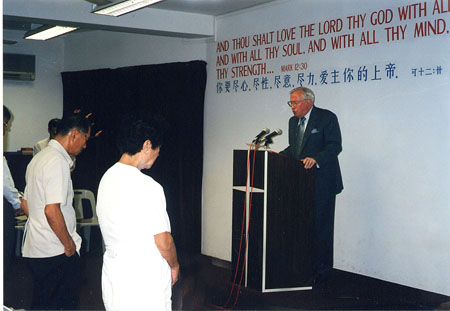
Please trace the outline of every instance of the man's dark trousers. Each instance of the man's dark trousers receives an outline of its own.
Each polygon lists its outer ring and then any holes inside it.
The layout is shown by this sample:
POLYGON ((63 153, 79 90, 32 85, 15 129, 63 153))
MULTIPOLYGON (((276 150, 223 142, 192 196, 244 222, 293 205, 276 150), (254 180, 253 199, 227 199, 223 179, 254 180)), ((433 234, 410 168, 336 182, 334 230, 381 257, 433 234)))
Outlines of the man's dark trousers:
POLYGON ((27 258, 28 264, 32 273, 34 282, 34 288, 32 306, 32 310, 74 310, 77 308, 78 300, 80 265, 80 258, 77 252, 73 256, 68 257, 64 254, 58 256, 46 258, 27 258))

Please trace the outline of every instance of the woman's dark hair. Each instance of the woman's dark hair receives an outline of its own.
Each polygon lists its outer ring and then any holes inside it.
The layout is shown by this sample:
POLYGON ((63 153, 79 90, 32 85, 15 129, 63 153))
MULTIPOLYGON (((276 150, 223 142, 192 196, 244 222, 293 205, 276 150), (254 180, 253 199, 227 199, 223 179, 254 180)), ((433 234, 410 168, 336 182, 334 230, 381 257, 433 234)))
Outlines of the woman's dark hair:
POLYGON ((51 119, 48 123, 48 129, 51 130, 55 128, 57 128, 58 124, 60 123, 61 119, 57 118, 55 118, 51 119))
POLYGON ((155 149, 162 146, 164 134, 166 126, 164 119, 160 116, 145 117, 133 115, 128 115, 123 119, 122 124, 117 137, 117 146, 121 154, 127 153, 125 154, 133 155, 141 151, 143 145, 146 140, 150 140, 153 149, 155 149))
POLYGON ((5 106, 3 106, 3 117, 7 119, 9 121, 11 118, 11 113, 7 107, 5 106))
POLYGON ((88 133, 91 126, 91 124, 89 120, 82 116, 76 115, 69 115, 71 116, 66 116, 61 119, 57 126, 57 130, 56 134, 64 136, 68 134, 71 130, 75 129, 79 130, 82 133, 88 133))

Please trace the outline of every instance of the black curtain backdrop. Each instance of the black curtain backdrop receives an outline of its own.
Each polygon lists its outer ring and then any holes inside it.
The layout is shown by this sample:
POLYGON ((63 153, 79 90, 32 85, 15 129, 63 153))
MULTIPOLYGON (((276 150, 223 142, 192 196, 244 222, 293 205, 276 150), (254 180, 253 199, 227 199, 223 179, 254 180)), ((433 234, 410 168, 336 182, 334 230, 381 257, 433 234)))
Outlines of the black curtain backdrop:
MULTIPOLYGON (((88 141, 86 149, 77 157, 76 168, 72 174, 74 189, 91 189, 96 195, 99 182, 106 170, 119 160, 120 155, 116 147, 115 140, 122 118, 126 113, 135 112, 142 114, 160 114, 165 118, 169 126, 159 157, 151 169, 142 171, 151 176, 163 186, 167 202, 167 209, 171 222, 173 235, 179 253, 183 253, 186 259, 201 252, 201 198, 203 155, 203 132, 204 98, 206 82, 206 63, 202 61, 137 66, 115 69, 103 69, 62 73, 64 114, 71 113, 77 109, 81 109, 81 113, 86 114, 92 112, 91 118, 94 123, 92 135, 102 129, 102 133, 96 138, 92 138, 88 141)), ((134 213, 134 206, 124 206, 124 213, 134 213)), ((136 214, 136 225, 145 225, 145 221, 136 214)))

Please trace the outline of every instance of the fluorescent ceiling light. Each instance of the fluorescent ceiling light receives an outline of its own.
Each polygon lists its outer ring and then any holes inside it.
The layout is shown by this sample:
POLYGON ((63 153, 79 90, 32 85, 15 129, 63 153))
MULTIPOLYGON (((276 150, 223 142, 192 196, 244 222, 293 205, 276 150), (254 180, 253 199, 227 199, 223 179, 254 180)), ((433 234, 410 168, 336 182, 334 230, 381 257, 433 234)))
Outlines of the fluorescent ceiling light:
POLYGON ((26 33, 24 38, 26 39, 37 40, 45 40, 56 37, 75 30, 79 28, 75 27, 55 26, 50 26, 46 25, 48 26, 43 26, 31 31, 26 33))
POLYGON ((99 10, 93 11, 93 13, 97 14, 113 16, 119 16, 142 8, 153 4, 161 1, 163 0, 127 0, 107 7, 99 10))

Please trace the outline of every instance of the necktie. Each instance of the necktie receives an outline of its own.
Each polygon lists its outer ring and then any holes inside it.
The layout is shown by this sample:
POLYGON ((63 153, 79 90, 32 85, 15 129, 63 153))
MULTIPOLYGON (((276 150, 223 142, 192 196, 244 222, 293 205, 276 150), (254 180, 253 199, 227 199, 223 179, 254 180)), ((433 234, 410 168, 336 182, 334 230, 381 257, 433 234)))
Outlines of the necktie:
POLYGON ((305 130, 305 124, 306 118, 304 117, 302 117, 299 122, 298 124, 297 133, 296 145, 295 152, 295 157, 298 158, 300 154, 303 138, 305 130))

